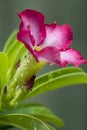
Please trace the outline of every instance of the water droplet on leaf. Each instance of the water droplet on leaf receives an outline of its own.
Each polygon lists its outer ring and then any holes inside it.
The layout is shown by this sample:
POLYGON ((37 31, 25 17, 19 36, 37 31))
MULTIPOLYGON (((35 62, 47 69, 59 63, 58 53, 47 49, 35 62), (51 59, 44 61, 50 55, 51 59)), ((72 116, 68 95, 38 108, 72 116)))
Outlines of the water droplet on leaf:
POLYGON ((28 60, 26 60, 29 65, 30 61, 27 59, 28 60))
POLYGON ((36 126, 35 128, 34 126, 34 130, 37 130, 36 126))
POLYGON ((21 79, 23 77, 23 73, 21 73, 21 79))
POLYGON ((48 77, 49 80, 53 79, 53 75, 51 74, 49 74, 48 77))
POLYGON ((15 81, 17 81, 17 78, 14 78, 15 81))
POLYGON ((19 85, 17 85, 16 89, 20 89, 22 87, 19 85))

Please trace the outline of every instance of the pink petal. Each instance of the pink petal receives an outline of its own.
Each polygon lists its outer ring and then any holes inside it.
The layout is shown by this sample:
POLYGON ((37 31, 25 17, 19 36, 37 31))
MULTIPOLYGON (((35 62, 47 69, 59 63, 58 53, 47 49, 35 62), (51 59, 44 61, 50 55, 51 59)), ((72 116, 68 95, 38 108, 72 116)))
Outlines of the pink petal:
POLYGON ((17 39, 23 43, 26 47, 27 49, 33 53, 34 47, 33 49, 33 44, 32 44, 33 42, 33 38, 30 34, 29 30, 24 30, 26 31, 22 31, 18 32, 17 37, 17 39))
POLYGON ((42 43, 44 39, 46 34, 44 33, 46 33, 45 30, 44 22, 44 18, 43 14, 40 13, 40 12, 33 10, 28 9, 26 10, 25 10, 19 14, 18 13, 19 17, 23 20, 22 21, 20 25, 20 29, 19 27, 20 31, 25 30, 30 30, 31 35, 33 35, 35 42, 36 45, 38 45, 42 43))
POLYGON ((73 39, 73 36, 71 27, 67 24, 65 24, 61 26, 59 26, 55 24, 47 24, 46 27, 46 37, 44 41, 44 45, 43 43, 42 47, 52 46, 55 47, 60 50, 68 48, 71 44, 73 39))
POLYGON ((39 51, 35 51, 35 54, 38 60, 40 61, 44 61, 52 65, 55 64, 55 65, 59 65, 59 61, 58 60, 59 56, 59 52, 58 49, 57 49, 53 47, 47 47, 39 51))
POLYGON ((87 62, 87 60, 82 57, 80 53, 76 50, 69 48, 71 49, 64 50, 66 51, 61 51, 60 54, 60 65, 62 66, 66 66, 68 64, 74 64, 75 66, 79 66, 81 64, 86 64, 87 62))

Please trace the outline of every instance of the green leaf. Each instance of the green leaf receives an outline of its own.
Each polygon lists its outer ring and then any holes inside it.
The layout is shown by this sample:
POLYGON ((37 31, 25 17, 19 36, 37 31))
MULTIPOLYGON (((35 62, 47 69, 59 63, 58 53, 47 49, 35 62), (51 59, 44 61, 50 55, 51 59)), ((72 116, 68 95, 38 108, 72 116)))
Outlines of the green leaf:
POLYGON ((12 33, 6 42, 3 50, 4 52, 8 52, 11 47, 13 44, 16 38, 17 32, 17 30, 13 31, 12 33))
POLYGON ((77 67, 79 68, 75 67, 64 67, 66 68, 61 68, 57 70, 51 71, 47 73, 45 73, 45 74, 38 77, 37 78, 35 82, 35 83, 34 87, 38 87, 38 85, 43 83, 44 82, 48 81, 57 77, 62 76, 68 74, 79 72, 84 72, 81 68, 77 67))
POLYGON ((12 128, 12 126, 7 125, 0 123, 0 130, 7 130, 8 128, 12 128))
POLYGON ((52 130, 50 126, 49 128, 45 123, 38 119, 32 116, 24 114, 5 114, 7 115, 0 116, 0 123, 4 124, 7 125, 5 124, 13 126, 20 128, 24 130, 52 130))
POLYGON ((0 92, 2 87, 1 82, 1 74, 0 76, 0 92))
POLYGON ((38 95, 46 92, 49 91, 53 90, 67 86, 73 85, 76 84, 87 84, 87 74, 80 69, 81 68, 71 67, 67 67, 62 69, 61 69, 47 73, 47 74, 40 76, 36 79, 34 87, 32 91, 27 94, 25 98, 26 98, 38 95))
POLYGON ((49 125, 48 124, 49 129, 52 130, 56 130, 56 129, 49 125))
POLYGON ((7 54, 9 61, 8 60, 9 65, 8 78, 9 81, 10 77, 12 78, 12 76, 14 73, 16 66, 16 64, 20 61, 18 60, 22 60, 21 59, 24 55, 24 53, 25 55, 27 50, 24 45, 17 40, 17 30, 15 30, 8 39, 4 47, 3 51, 7 54))
POLYGON ((38 118, 43 121, 46 122, 56 125, 58 127, 63 127, 64 123, 63 123, 62 119, 61 119, 54 114, 51 110, 46 107, 39 104, 35 104, 31 103, 32 104, 26 104, 20 105, 14 108, 8 109, 7 111, 3 111, 5 112, 1 114, 7 114, 18 113, 31 115, 38 118))
POLYGON ((3 86, 6 85, 7 80, 7 76, 8 66, 8 60, 7 56, 4 52, 0 52, 0 72, 1 86, 5 87, 3 86))
POLYGON ((9 50, 7 53, 9 61, 9 68, 10 66, 8 76, 12 77, 12 73, 13 75, 16 68, 16 65, 26 53, 27 51, 23 44, 21 43, 16 40, 15 40, 13 45, 9 50))

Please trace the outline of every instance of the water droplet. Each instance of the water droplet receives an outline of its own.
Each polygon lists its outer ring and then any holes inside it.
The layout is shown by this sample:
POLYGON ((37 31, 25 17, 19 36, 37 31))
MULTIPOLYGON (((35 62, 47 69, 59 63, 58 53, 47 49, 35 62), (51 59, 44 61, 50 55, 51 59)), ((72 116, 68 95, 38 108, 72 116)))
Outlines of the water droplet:
POLYGON ((24 63, 23 66, 26 67, 26 63, 24 63))
POLYGON ((32 122, 32 126, 34 130, 38 130, 38 124, 34 122, 32 122))
POLYGON ((20 74, 22 79, 23 76, 23 73, 20 74))
POLYGON ((34 126, 34 130, 37 130, 36 126, 35 128, 34 126))
POLYGON ((51 74, 49 74, 48 77, 49 80, 53 79, 53 75, 51 74))
POLYGON ((19 85, 17 85, 16 89, 20 89, 22 87, 19 85))
POLYGON ((26 62, 29 64, 30 62, 27 58, 26 62))
POLYGON ((15 76, 14 80, 17 81, 17 78, 15 76))

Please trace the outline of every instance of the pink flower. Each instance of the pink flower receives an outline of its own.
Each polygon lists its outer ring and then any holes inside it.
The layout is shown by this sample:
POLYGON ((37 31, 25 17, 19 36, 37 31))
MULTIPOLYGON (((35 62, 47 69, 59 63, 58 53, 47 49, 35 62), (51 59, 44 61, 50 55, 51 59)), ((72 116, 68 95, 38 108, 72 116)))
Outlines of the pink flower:
POLYGON ((17 35, 17 39, 23 43, 26 47, 34 56, 38 61, 45 61, 48 63, 58 65, 65 66, 68 64, 73 64, 76 66, 80 66, 78 65, 83 64, 87 63, 87 60, 84 59, 79 52, 72 48, 70 48, 68 47, 72 44, 73 36, 73 35, 71 27, 67 24, 61 25, 61 26, 56 24, 56 23, 49 24, 45 24, 44 21, 44 15, 41 13, 37 11, 28 9, 26 10, 25 10, 19 14, 18 14, 21 20, 21 25, 20 23, 19 31, 17 35))

